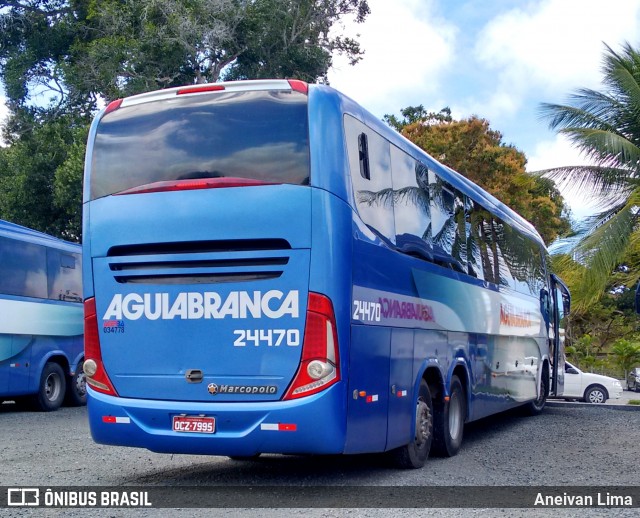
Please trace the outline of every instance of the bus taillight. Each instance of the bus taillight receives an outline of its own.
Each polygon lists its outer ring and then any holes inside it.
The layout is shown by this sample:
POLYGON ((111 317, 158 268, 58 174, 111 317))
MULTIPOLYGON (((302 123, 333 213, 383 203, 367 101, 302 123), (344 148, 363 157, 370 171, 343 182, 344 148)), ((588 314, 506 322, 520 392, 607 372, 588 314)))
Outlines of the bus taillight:
POLYGON ((287 81, 291 87, 293 91, 296 91, 301 93, 305 95, 308 95, 308 85, 306 82, 299 80, 295 80, 291 79, 287 81))
POLYGON ((114 396, 118 395, 109 378, 105 370, 103 365, 100 346, 95 298, 90 298, 84 301, 84 336, 85 354, 84 371, 86 378, 86 382, 95 390, 102 393, 114 396))
POLYGON ((284 398, 286 400, 307 396, 322 391, 340 380, 339 358, 337 334, 334 311, 331 301, 325 296, 310 292, 308 304, 301 362, 293 382, 287 392, 284 398))

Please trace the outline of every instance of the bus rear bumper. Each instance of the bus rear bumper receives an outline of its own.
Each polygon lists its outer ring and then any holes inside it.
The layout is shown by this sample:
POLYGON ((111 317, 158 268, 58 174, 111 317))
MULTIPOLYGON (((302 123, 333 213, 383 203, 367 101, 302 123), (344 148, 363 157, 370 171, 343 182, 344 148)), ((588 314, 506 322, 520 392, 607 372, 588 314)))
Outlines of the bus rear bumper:
POLYGON ((293 401, 216 403, 159 401, 113 397, 95 391, 88 387, 88 410, 91 433, 95 443, 145 448, 155 452, 239 456, 250 456, 261 453, 320 454, 335 454, 344 452, 346 429, 344 390, 340 383, 318 394, 293 401), (215 433, 176 432, 172 430, 173 416, 215 417, 215 433))

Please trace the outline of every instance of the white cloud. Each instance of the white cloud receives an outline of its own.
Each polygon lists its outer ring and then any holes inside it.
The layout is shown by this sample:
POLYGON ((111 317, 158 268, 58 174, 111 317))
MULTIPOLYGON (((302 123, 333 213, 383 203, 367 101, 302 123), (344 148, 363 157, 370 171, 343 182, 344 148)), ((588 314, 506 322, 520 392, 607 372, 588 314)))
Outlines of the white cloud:
POLYGON ((587 165, 591 162, 563 135, 556 135, 553 140, 539 142, 535 147, 533 154, 528 156, 527 171, 535 171, 565 166, 580 165, 587 165))
POLYGON ((640 0, 612 0, 605 2, 598 0, 544 0, 519 9, 509 11, 494 18, 480 33, 475 51, 478 60, 490 70, 497 72, 497 88, 488 102, 497 113, 514 113, 522 102, 525 93, 534 92, 559 97, 578 87, 599 87, 601 76, 600 68, 593 65, 601 63, 605 42, 616 51, 624 40, 636 45, 640 26, 640 0))
MULTIPOLYGON (((536 171, 564 166, 587 165, 591 163, 564 135, 557 135, 554 140, 541 142, 536 145, 534 153, 528 157, 527 171, 536 171)), ((560 184, 559 187, 575 218, 579 219, 597 212, 596 202, 585 192, 581 192, 574 186, 570 184, 560 184)))
POLYGON ((355 66, 350 66, 345 58, 334 58, 334 65, 328 76, 331 85, 358 101, 362 105, 379 116, 391 112, 395 112, 406 105, 419 103, 426 92, 435 92, 438 88, 438 78, 443 69, 453 64, 453 49, 456 30, 453 25, 435 17, 432 0, 393 0, 369 0, 371 13, 363 24, 347 23, 340 29, 345 35, 356 36, 365 52, 364 58, 355 66))

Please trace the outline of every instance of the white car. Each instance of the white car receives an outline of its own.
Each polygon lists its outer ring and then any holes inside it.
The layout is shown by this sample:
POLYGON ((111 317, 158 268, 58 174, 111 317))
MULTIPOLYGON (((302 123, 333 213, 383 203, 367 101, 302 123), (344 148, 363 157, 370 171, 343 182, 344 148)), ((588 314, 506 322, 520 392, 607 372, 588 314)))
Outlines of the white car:
POLYGON ((623 391, 622 384, 616 379, 606 376, 583 372, 579 369, 568 362, 565 362, 564 390, 561 397, 565 399, 580 399, 590 403, 604 403, 609 399, 617 399, 621 397, 623 391))

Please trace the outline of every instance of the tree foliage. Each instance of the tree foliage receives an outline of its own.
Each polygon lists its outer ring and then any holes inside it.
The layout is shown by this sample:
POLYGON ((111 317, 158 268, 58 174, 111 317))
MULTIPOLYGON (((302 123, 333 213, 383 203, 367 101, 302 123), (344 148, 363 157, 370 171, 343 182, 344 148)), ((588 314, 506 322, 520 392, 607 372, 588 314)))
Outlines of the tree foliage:
POLYGON ((459 121, 453 120, 448 107, 437 113, 427 113, 422 106, 404 108, 401 112, 403 119, 388 114, 385 119, 390 125, 401 131, 404 136, 446 165, 463 174, 505 203, 534 224, 547 244, 552 242, 556 237, 565 233, 570 229, 563 199, 553 182, 547 179, 527 174, 525 170, 526 156, 514 147, 503 143, 501 133, 490 128, 488 121, 474 116, 459 121))
POLYGON ((618 339, 611 349, 612 355, 613 353, 615 363, 624 371, 624 378, 626 379, 629 372, 636 364, 640 362, 640 343, 634 342, 636 343, 623 339, 618 339))
POLYGON ((298 78, 312 82, 325 80, 335 54, 344 54, 355 64, 364 53, 356 40, 342 36, 336 28, 346 16, 362 23, 370 11, 366 0, 0 0, 0 78, 4 86, 11 115, 3 130, 3 140, 9 147, 0 148, 0 217, 71 239, 80 239, 81 187, 84 146, 89 122, 99 106, 112 99, 178 85, 217 81, 221 79, 298 78))
POLYGON ((566 166, 539 172, 569 185, 584 193, 589 193, 600 202, 601 212, 590 219, 585 231, 572 252, 574 258, 587 267, 575 290, 575 307, 585 311, 596 303, 607 291, 611 275, 632 243, 632 238, 638 231, 638 208, 640 202, 640 65, 640 52, 626 43, 618 53, 606 46, 603 64, 603 87, 601 91, 583 88, 572 94, 565 105, 542 104, 541 114, 548 119, 550 127, 564 135, 595 164, 588 166, 566 166))
POLYGON ((38 91, 52 95, 58 108, 66 106, 76 112, 81 108, 93 110, 98 99, 111 99, 157 89, 189 83, 215 82, 221 79, 287 78, 294 77, 309 81, 325 80, 334 53, 346 54, 354 64, 364 53, 356 40, 338 34, 331 29, 345 17, 352 17, 358 22, 363 22, 370 11, 366 0, 14 0, 0 2, 0 25, 3 30, 0 58, 1 74, 11 103, 23 104, 31 101, 38 91))
POLYGON ((82 168, 84 157, 84 143, 87 137, 87 127, 83 124, 78 124, 69 117, 65 116, 44 122, 12 143, 9 147, 0 150, 0 212, 2 218, 71 240, 78 241, 80 237, 81 221, 82 168))

